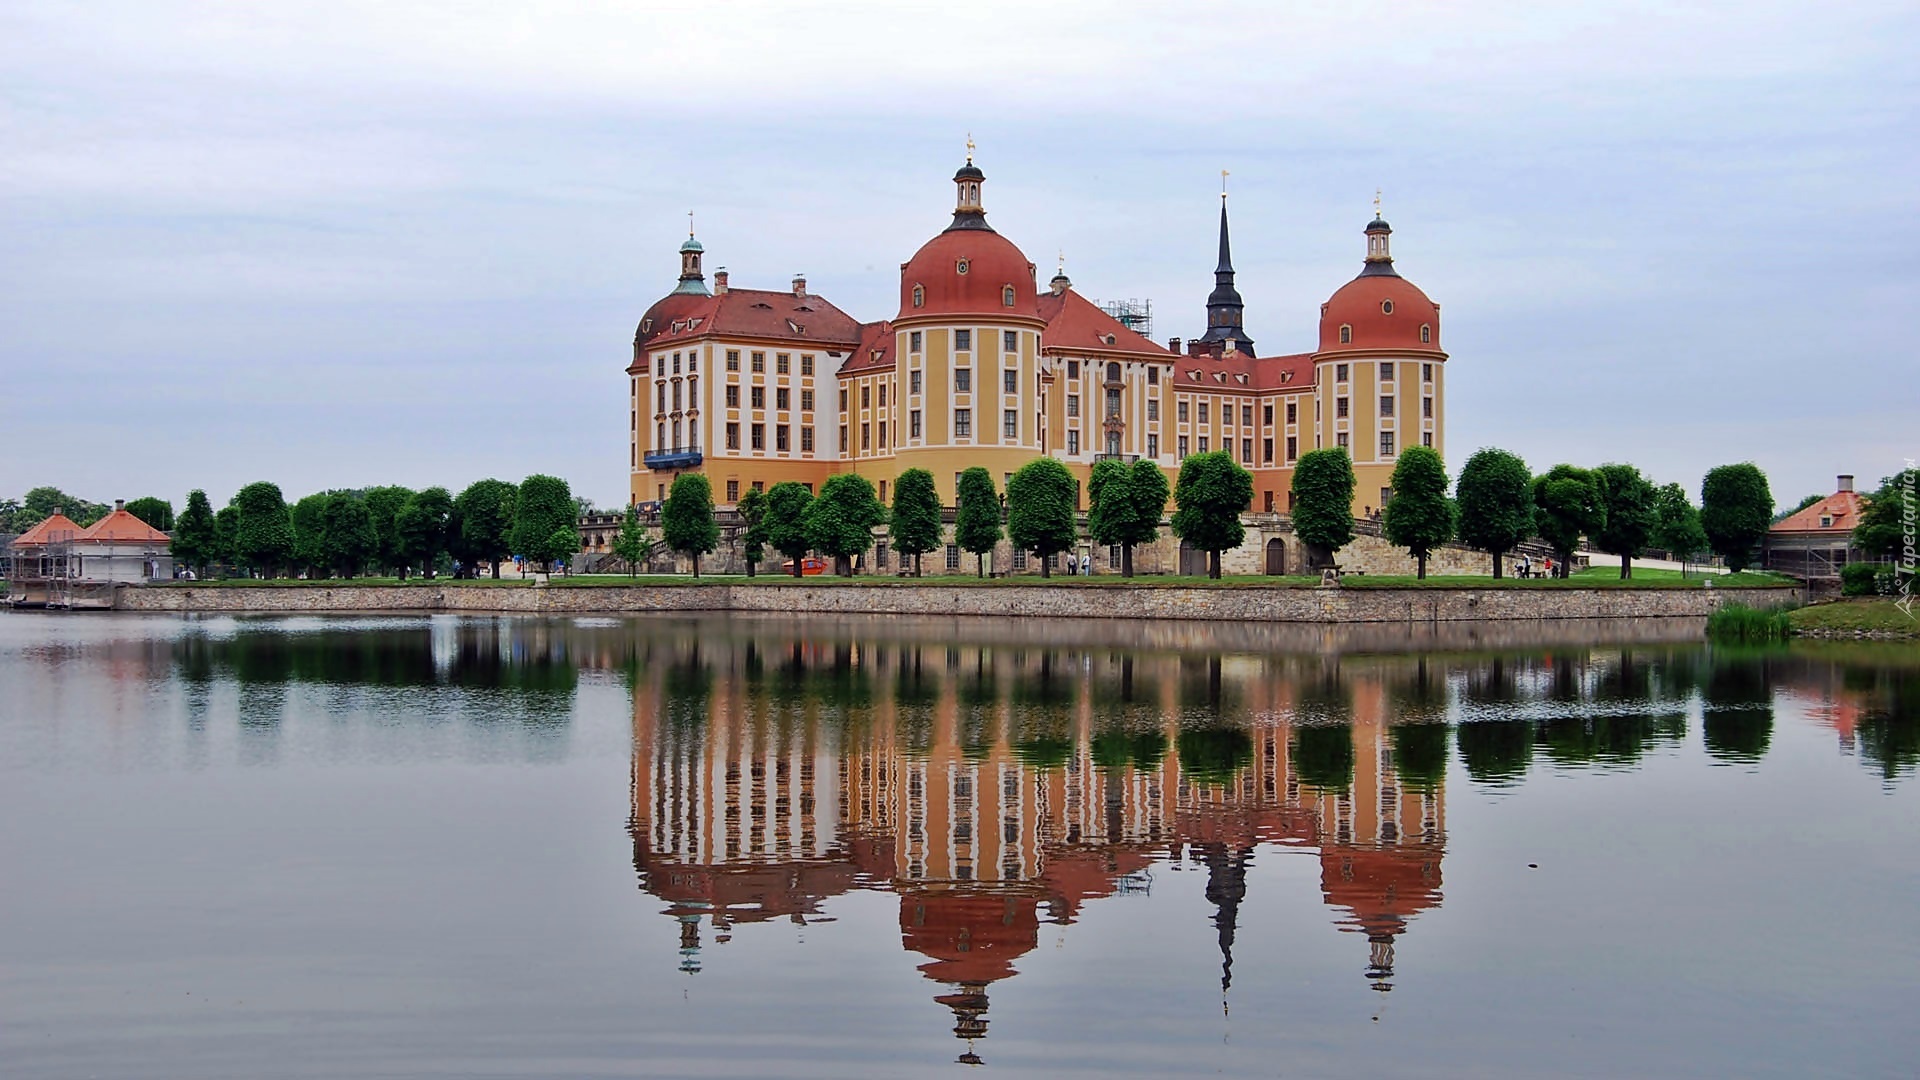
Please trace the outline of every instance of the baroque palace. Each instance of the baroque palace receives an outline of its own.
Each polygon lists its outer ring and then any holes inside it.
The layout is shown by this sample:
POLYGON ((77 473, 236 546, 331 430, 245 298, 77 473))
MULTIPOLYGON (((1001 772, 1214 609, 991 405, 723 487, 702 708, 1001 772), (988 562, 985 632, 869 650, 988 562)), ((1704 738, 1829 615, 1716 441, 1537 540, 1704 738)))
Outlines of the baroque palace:
POLYGON ((1438 305, 1393 268, 1388 223, 1377 214, 1367 225, 1364 268, 1320 306, 1319 345, 1311 352, 1263 355, 1247 332, 1231 259, 1224 193, 1220 216, 1219 255, 1202 334, 1162 345, 1133 330, 1075 291, 1063 270, 1041 290, 1033 262, 987 223, 982 196, 984 175, 970 156, 953 177, 958 194, 951 223, 901 266, 899 311, 889 320, 862 323, 794 279, 788 291, 731 288, 724 269, 707 286, 701 244, 691 236, 682 246, 679 285, 649 308, 637 327, 630 366, 631 500, 663 499, 676 474, 704 472, 720 505, 732 505, 743 491, 791 480, 815 487, 837 471, 866 475, 889 502, 892 479, 910 467, 930 470, 946 505, 954 505, 958 472, 979 464, 1003 479, 1037 455, 1065 461, 1083 483, 1102 457, 1148 458, 1172 472, 1187 454, 1225 449, 1254 474, 1255 511, 1284 512, 1294 464, 1306 450, 1337 446, 1350 450, 1357 475, 1354 514, 1365 517, 1384 504, 1398 450, 1420 444, 1444 453, 1444 366, 1438 305))

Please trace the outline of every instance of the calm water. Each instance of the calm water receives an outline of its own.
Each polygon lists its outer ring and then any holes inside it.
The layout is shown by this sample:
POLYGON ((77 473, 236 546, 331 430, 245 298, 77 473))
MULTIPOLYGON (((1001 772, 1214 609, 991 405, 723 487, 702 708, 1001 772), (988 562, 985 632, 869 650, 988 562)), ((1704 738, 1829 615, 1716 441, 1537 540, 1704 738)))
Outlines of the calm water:
POLYGON ((1463 1076, 1911 1076, 1919 1072, 1920 650, 1852 647, 1735 655, 1657 640, 1695 632, 1690 624, 1613 630, 1647 640, 1593 643, 1589 627, 1446 628, 1424 631, 882 620, 330 618, 247 619, 11 614, 0 617, 0 1071, 5 1077, 904 1076, 951 1074, 969 1062, 1003 1075, 1463 1076))

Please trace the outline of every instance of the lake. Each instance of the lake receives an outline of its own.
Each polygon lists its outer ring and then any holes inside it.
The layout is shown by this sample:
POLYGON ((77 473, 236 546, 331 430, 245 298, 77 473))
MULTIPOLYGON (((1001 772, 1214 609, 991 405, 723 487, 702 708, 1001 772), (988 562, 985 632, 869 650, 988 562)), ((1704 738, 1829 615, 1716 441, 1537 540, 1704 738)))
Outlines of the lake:
POLYGON ((179 617, 8 613, 0 632, 0 1074, 9 1077, 946 1076, 971 1064, 1005 1076, 1901 1076, 1919 1073, 1920 649, 1834 644, 1752 652, 1697 645, 1698 623, 1310 627, 831 618, 179 617))

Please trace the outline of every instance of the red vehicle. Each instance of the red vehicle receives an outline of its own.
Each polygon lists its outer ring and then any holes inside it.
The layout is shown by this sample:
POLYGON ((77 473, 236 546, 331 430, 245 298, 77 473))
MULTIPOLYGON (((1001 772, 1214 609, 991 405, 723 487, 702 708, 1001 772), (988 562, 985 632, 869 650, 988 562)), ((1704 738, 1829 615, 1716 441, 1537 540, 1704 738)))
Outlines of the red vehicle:
MULTIPOLYGON (((801 576, 814 576, 826 573, 829 565, 827 560, 814 557, 802 559, 801 566, 801 576)), ((782 565, 782 572, 790 576, 793 572, 793 560, 787 560, 782 565)))

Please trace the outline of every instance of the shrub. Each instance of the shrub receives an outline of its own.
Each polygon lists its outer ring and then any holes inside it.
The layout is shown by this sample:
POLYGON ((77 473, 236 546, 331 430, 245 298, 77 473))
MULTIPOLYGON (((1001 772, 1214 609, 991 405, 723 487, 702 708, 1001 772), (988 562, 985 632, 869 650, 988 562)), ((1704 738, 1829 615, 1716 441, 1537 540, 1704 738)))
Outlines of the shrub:
POLYGON ((1841 568, 1840 575, 1843 596, 1869 596, 1878 594, 1879 567, 1875 564, 1862 562, 1849 564, 1841 568))

